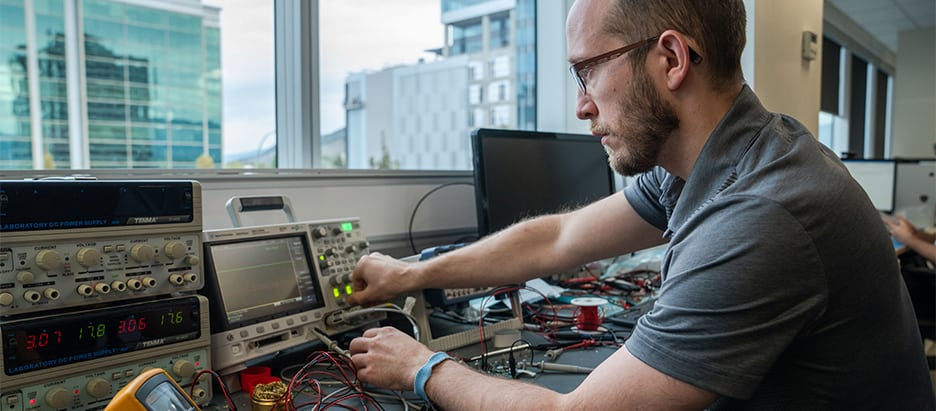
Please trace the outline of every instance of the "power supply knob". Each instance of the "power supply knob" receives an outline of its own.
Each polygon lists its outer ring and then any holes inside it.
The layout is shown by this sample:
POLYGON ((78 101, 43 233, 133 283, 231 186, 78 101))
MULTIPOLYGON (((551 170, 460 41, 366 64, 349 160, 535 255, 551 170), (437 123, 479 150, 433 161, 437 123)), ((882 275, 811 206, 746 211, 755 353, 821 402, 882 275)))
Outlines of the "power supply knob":
POLYGON ((174 375, 178 377, 178 379, 186 379, 191 377, 194 375, 195 371, 194 365, 189 361, 185 360, 178 360, 174 362, 171 369, 174 375))
POLYGON ((0 306, 8 306, 12 304, 14 300, 14 298, 12 294, 4 292, 5 293, 0 293, 0 306))
POLYGON ((54 409, 60 409, 68 407, 72 401, 72 394, 63 388, 59 387, 55 387, 46 392, 45 401, 48 406, 54 409))
POLYGON ((23 284, 33 283, 35 277, 33 273, 29 271, 21 271, 16 274, 17 281, 23 284))
POLYGON ((187 248, 183 242, 176 240, 172 240, 167 243, 164 247, 164 252, 167 257, 173 260, 181 258, 185 256, 187 251, 187 248))
POLYGON ((134 260, 142 263, 149 262, 153 260, 155 256, 155 251, 153 247, 147 244, 137 244, 132 246, 130 252, 130 257, 134 260))
POLYGON ((199 264, 200 260, 198 256, 194 255, 188 255, 184 257, 183 262, 187 265, 191 266, 195 266, 199 264))
POLYGON ((93 248, 81 248, 76 254, 76 259, 81 266, 88 268, 99 265, 101 262, 101 254, 97 249, 93 248))
POLYGON ((36 264, 41 268, 47 271, 52 270, 58 269, 62 266, 63 262, 61 255, 57 252, 52 250, 42 250, 37 253, 35 258, 36 264))
POLYGON ((104 379, 99 377, 95 377, 90 380, 86 385, 85 390, 89 395, 95 398, 102 398, 109 397, 111 393, 111 384, 104 379))

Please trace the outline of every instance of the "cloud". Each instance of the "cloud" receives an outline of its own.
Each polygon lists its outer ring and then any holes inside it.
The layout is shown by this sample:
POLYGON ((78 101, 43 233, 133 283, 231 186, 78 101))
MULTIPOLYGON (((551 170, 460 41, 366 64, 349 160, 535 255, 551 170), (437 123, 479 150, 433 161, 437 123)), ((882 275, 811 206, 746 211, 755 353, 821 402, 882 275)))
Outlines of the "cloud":
MULTIPOLYGON (((424 50, 441 47, 444 41, 444 26, 440 23, 441 0, 319 0, 320 88, 320 131, 327 133, 344 127, 345 115, 343 105, 344 81, 348 73, 369 70, 375 71, 394 65, 418 63, 419 59, 431 57, 424 50)), ((264 135, 275 127, 275 59, 273 2, 266 0, 205 0, 206 4, 220 7, 222 61, 224 154, 237 153, 256 149, 264 135)))

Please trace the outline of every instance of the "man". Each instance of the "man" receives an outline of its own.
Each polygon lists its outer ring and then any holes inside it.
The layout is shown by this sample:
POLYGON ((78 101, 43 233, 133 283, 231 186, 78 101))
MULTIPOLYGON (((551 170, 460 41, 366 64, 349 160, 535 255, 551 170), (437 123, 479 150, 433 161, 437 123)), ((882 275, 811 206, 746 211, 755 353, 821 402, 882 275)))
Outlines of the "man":
POLYGON ((744 44, 745 17, 742 0, 578 0, 567 19, 568 56, 579 88, 576 111, 608 150, 610 167, 625 175, 644 173, 626 190, 578 210, 519 223, 472 245, 424 262, 408 264, 377 254, 362 258, 355 270, 352 303, 377 303, 404 291, 432 287, 454 288, 513 283, 573 268, 580 264, 669 242, 662 266, 663 286, 653 311, 642 318, 626 344, 594 370, 578 388, 567 394, 480 374, 452 361, 440 361, 425 347, 393 328, 370 329, 349 345, 360 379, 385 388, 422 391, 442 409, 701 409, 705 408, 860 409, 934 409, 933 399, 919 335, 888 235, 871 203, 838 160, 793 119, 767 112, 743 81, 739 60, 744 44))

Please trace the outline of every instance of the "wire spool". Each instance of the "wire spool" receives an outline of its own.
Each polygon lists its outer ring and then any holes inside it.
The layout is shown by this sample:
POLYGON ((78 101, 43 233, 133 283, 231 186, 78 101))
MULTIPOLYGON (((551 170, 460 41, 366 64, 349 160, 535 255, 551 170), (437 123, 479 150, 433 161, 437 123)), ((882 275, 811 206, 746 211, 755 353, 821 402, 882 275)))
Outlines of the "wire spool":
POLYGON ((570 303, 576 306, 574 331, 581 332, 594 332, 601 326, 603 319, 599 311, 599 307, 607 303, 605 299, 594 297, 580 297, 572 300, 570 303))

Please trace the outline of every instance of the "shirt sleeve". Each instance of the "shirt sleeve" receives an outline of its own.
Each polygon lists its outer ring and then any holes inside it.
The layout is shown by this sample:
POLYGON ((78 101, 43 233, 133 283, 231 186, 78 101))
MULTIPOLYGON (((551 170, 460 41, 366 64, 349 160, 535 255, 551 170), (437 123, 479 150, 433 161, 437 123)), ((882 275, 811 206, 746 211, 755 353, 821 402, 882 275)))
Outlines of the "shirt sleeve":
POLYGON ((660 166, 654 169, 638 176, 634 179, 634 183, 624 188, 624 193, 629 203, 639 216, 652 225, 662 231, 667 230, 667 218, 665 210, 661 203, 663 181, 668 174, 660 166))

